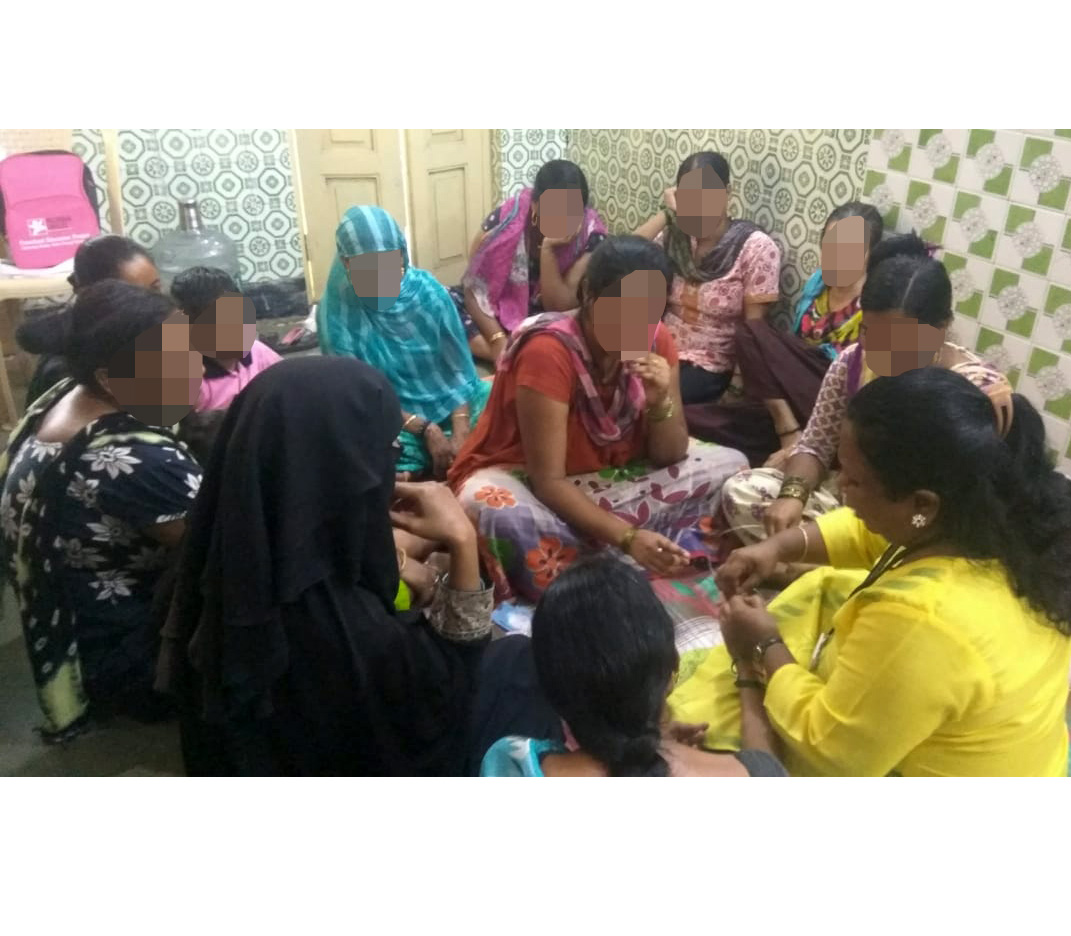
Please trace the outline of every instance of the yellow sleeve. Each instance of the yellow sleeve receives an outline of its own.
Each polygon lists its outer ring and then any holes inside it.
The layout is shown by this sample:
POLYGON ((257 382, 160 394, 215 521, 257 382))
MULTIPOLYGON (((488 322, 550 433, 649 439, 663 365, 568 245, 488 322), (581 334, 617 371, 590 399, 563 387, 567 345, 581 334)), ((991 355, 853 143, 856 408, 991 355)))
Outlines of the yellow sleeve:
POLYGON ((883 538, 869 531, 865 525, 850 508, 843 507, 817 518, 817 523, 830 559, 830 565, 836 568, 860 568, 871 569, 890 544, 883 538))
POLYGON ((885 776, 945 722, 966 711, 985 672, 972 650, 930 619, 927 610, 891 598, 865 604, 840 650, 827 683, 798 664, 783 667, 775 672, 768 685, 765 703, 771 722, 788 747, 824 775, 885 776))

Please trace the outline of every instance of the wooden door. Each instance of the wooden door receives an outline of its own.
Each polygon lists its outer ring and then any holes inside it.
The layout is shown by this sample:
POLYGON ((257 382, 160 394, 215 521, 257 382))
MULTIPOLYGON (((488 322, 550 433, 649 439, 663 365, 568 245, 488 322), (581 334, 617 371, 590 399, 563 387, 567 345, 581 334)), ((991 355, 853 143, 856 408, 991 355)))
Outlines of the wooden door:
POLYGON ((491 208, 490 131, 462 129, 440 130, 406 130, 410 212, 413 228, 410 234, 410 248, 414 264, 433 273, 444 285, 451 286, 459 283, 467 264, 469 246, 483 219, 491 208))
POLYGON ((377 205, 389 211, 403 227, 406 215, 401 148, 399 131, 392 129, 315 129, 295 130, 292 149, 296 159, 294 170, 295 188, 298 194, 300 222, 304 236, 307 291, 311 300, 320 299, 336 251, 335 232, 345 211, 356 205, 377 205))

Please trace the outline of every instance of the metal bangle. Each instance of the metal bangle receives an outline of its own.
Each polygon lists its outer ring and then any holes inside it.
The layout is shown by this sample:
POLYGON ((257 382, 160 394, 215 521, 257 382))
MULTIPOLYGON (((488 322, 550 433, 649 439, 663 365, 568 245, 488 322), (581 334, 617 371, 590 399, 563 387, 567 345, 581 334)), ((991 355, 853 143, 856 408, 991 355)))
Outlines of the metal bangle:
POLYGON ((795 498, 806 504, 810 497, 810 488, 805 484, 798 481, 787 481, 782 484, 777 499, 795 498))
POLYGON ((779 644, 784 645, 784 641, 780 634, 766 639, 757 645, 755 651, 756 659, 760 661, 764 660, 766 653, 774 646, 779 644))
POLYGON ((659 422, 667 420, 675 414, 675 405, 672 396, 668 396, 660 411, 656 411, 651 408, 647 409, 647 417, 650 422, 659 422))

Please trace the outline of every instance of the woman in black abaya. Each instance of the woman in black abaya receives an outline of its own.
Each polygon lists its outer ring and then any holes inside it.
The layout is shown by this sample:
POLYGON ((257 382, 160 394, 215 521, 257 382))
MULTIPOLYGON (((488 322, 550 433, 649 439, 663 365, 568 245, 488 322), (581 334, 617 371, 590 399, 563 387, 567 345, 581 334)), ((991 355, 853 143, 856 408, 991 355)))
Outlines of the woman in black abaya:
POLYGON ((473 678, 491 631, 492 592, 480 580, 474 530, 448 489, 437 484, 394 484, 394 444, 401 426, 400 405, 385 377, 352 358, 311 358, 285 362, 259 375, 230 407, 192 514, 175 597, 163 636, 157 688, 177 694, 182 712, 183 753, 188 774, 448 775, 461 772, 473 678), (452 563, 426 614, 394 611, 399 576, 391 525, 447 546, 452 563))

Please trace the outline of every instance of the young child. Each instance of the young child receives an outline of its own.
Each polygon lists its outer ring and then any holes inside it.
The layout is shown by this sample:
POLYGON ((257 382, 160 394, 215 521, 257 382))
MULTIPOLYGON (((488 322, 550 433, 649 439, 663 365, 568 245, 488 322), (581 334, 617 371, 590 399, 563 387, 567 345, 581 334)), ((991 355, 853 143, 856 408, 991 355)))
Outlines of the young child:
POLYGON ((243 296, 232 278, 223 270, 206 267, 195 267, 181 273, 172 284, 172 296, 191 321, 191 343, 204 356, 204 376, 199 399, 194 408, 196 412, 226 409, 234 398, 257 374, 280 361, 281 357, 256 338, 256 315, 252 302, 243 296))

